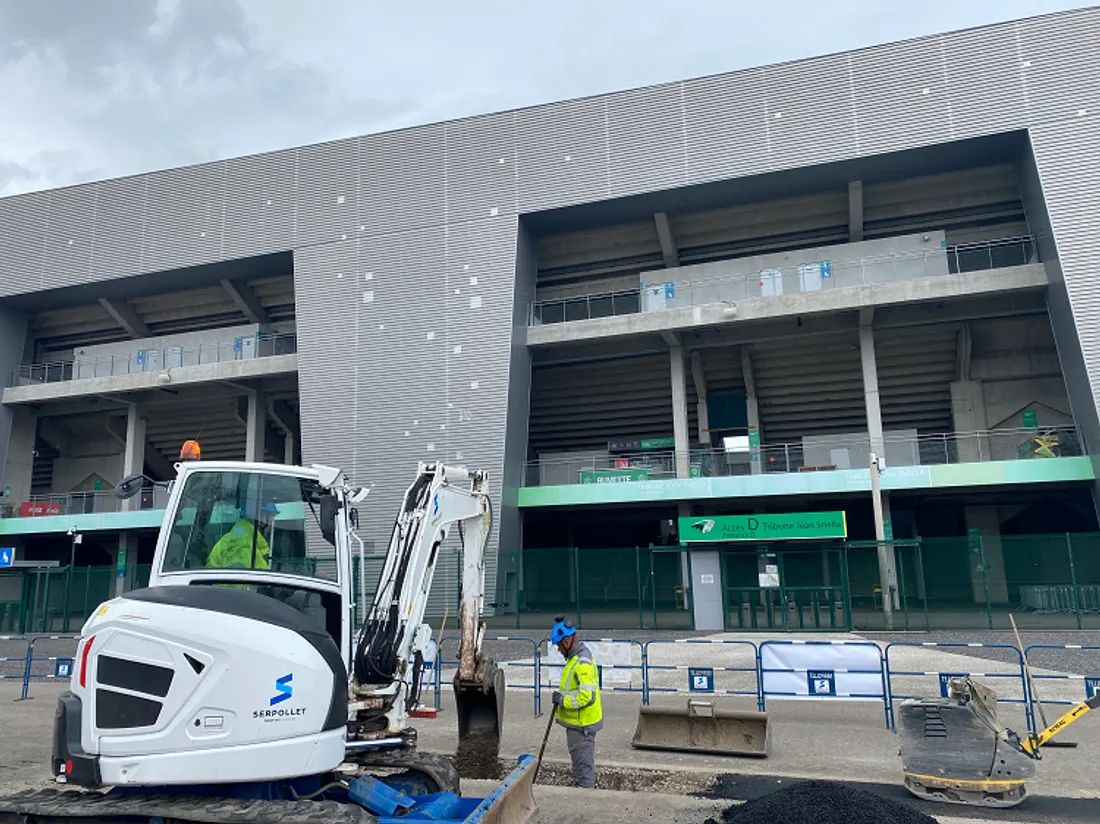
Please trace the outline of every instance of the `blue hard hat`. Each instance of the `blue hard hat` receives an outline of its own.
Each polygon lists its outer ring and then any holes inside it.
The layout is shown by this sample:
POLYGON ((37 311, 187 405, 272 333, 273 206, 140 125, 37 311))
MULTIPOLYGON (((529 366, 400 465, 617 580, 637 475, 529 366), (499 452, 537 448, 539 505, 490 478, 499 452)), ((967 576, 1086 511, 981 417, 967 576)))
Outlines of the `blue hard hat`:
POLYGON ((556 620, 551 632, 551 643, 558 644, 565 638, 575 635, 576 631, 571 621, 567 620, 561 615, 556 620))

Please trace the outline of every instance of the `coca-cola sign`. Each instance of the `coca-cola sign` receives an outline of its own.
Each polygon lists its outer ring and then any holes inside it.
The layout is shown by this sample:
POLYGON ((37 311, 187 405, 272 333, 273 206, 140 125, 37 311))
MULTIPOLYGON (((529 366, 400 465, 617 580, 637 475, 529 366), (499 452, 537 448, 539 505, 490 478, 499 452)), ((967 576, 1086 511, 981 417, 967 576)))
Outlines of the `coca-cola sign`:
POLYGON ((19 509, 19 517, 28 517, 51 516, 61 514, 61 502, 29 501, 20 502, 19 509))

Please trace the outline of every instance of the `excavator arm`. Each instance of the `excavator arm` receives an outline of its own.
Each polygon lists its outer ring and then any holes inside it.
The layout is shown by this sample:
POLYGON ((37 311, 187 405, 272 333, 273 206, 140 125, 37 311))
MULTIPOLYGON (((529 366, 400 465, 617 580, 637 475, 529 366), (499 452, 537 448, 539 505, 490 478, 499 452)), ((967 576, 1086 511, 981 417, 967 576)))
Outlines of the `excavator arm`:
POLYGON ((493 661, 482 653, 485 553, 492 527, 492 512, 485 473, 434 463, 421 463, 416 478, 407 490, 393 530, 376 591, 357 636, 353 658, 352 707, 356 716, 348 731, 362 742, 394 742, 398 737, 411 737, 407 724, 408 712, 416 700, 430 630, 422 622, 441 549, 446 539, 458 537, 463 563, 460 621, 459 671, 455 683, 458 706, 460 750, 466 736, 478 737, 478 747, 498 753, 504 690, 503 675, 493 661))

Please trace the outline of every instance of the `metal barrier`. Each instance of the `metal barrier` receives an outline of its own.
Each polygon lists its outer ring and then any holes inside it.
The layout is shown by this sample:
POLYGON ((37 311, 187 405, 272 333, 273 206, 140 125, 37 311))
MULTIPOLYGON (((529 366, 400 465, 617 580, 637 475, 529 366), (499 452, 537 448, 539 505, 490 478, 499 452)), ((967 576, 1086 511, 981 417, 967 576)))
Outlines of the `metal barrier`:
POLYGON ((643 703, 647 705, 653 692, 725 695, 730 696, 751 696, 755 698, 759 710, 764 711, 764 704, 761 692, 761 682, 758 646, 750 641, 717 639, 654 639, 644 644, 643 653, 644 674, 643 679, 644 688, 643 703), (753 667, 717 666, 710 662, 705 666, 693 666, 689 664, 654 664, 650 648, 654 645, 717 645, 747 647, 752 653, 753 667), (754 685, 752 691, 736 689, 718 689, 715 678, 715 673, 752 673, 754 685), (686 688, 654 685, 653 670, 662 671, 688 672, 688 683, 686 688))
MULTIPOLYGON (((601 663, 598 651, 592 650, 596 661, 601 692, 629 692, 641 694, 643 704, 648 704, 648 687, 646 673, 646 648, 642 642, 632 639, 598 638, 584 638, 584 644, 610 644, 627 645, 631 651, 636 647, 639 651, 640 659, 638 664, 613 664, 601 663), (604 686, 604 673, 625 671, 631 673, 631 678, 628 686, 604 686), (633 686, 633 671, 639 671, 641 683, 638 687, 633 686)), ((545 667, 549 687, 556 689, 558 684, 553 681, 551 668, 559 668, 564 665, 564 661, 560 663, 549 660, 555 653, 549 652, 553 647, 549 639, 544 639, 548 650, 545 656, 547 660, 545 667)))
POLYGON ((987 679, 1011 679, 1019 682, 1020 698, 1006 698, 998 694, 998 702, 1023 704, 1028 730, 1035 731, 1030 692, 1027 685, 1022 654, 1014 645, 996 643, 932 642, 914 642, 903 641, 888 643, 883 652, 887 697, 887 722, 890 729, 895 730, 894 703, 899 700, 918 699, 925 696, 898 693, 894 692, 893 677, 938 677, 940 695, 946 697, 949 679, 967 675, 987 679), (1008 665, 1018 667, 1016 672, 994 672, 926 671, 893 670, 890 665, 890 652, 895 647, 919 648, 948 648, 963 649, 984 648, 1010 651, 1016 660, 1008 665))
MULTIPOLYGON (((764 641, 759 645, 760 705, 764 709, 768 696, 784 699, 858 700, 874 700, 883 702, 884 717, 888 728, 891 721, 888 697, 888 685, 882 649, 874 642, 866 641, 785 639, 764 641), (765 659, 772 650, 784 647, 821 650, 844 648, 874 649, 877 666, 873 668, 838 666, 826 656, 820 663, 805 666, 765 667, 765 659), (806 689, 777 689, 769 687, 769 675, 799 675, 806 689), (873 679, 877 680, 880 691, 874 692, 860 685, 871 683, 873 679), (852 682, 846 688, 844 681, 852 682)), ((792 678, 790 686, 795 683, 792 678)))
POLYGON ((29 684, 33 680, 67 679, 71 677, 73 664, 75 656, 75 648, 71 655, 51 655, 35 656, 35 650, 37 643, 45 641, 69 641, 78 642, 79 636, 74 635, 45 635, 29 638, 23 686, 22 700, 29 698, 29 684), (35 664, 45 664, 41 672, 35 672, 35 664))
MULTIPOLYGON (((1048 644, 1035 644, 1025 647, 1024 655, 1031 665, 1031 681, 1035 682, 1040 680, 1055 681, 1083 681, 1084 693, 1084 698, 1089 698, 1094 694, 1100 692, 1100 674, 1091 676, 1061 673, 1036 673, 1034 663, 1032 659, 1032 651, 1044 649, 1087 651, 1100 651, 1100 645, 1070 645, 1048 644)), ((1039 689, 1034 689, 1030 697, 1033 705, 1037 703, 1044 704, 1072 705, 1078 702, 1068 699, 1053 699, 1035 695, 1039 689)))
POLYGON ((0 680, 18 680, 22 683, 25 683, 29 665, 28 661, 30 644, 30 640, 22 636, 0 636, 0 648, 11 648, 3 650, 4 654, 0 656, 0 680))
MULTIPOLYGON (((483 638, 483 642, 504 642, 530 644, 532 649, 532 661, 496 661, 498 666, 505 669, 514 668, 532 670, 532 684, 514 684, 505 679, 506 689, 532 690, 534 716, 541 714, 541 700, 540 679, 541 657, 538 642, 531 638, 510 636, 489 636, 483 638)), ((443 647, 449 641, 460 641, 459 636, 444 636, 437 649, 435 669, 435 704, 437 710, 441 708, 442 680, 443 665, 457 666, 459 662, 457 658, 447 659, 443 657, 443 647)))

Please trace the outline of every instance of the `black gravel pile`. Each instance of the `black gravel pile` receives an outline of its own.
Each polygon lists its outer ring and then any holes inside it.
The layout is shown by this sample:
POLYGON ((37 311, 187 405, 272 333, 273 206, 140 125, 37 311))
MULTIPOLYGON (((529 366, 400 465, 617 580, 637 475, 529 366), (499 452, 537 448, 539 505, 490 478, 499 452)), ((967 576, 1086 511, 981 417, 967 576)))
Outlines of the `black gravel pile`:
POLYGON ((936 824, 935 819, 901 804, 864 791, 854 789, 838 783, 819 781, 806 781, 760 797, 744 804, 730 806, 716 819, 709 819, 704 824, 936 824))

